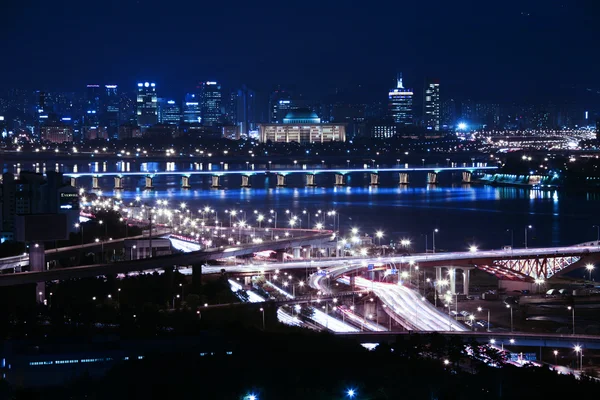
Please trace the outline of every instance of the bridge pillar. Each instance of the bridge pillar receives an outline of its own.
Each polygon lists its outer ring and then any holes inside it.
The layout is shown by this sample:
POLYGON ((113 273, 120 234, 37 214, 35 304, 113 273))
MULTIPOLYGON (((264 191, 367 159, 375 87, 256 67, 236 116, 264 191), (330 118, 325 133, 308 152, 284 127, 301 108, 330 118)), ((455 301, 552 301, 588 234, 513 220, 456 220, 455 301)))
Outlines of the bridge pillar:
POLYGON ((370 176, 370 186, 378 186, 379 184, 379 175, 375 173, 371 173, 370 176))
POLYGON ((436 279, 435 277, 436 283, 436 290, 441 293, 441 287, 439 284, 439 283, 442 279, 442 267, 435 267, 436 279))
POLYGON ((310 259, 311 257, 312 246, 308 245, 309 246, 302 246, 303 248, 303 255, 305 259, 310 259))
POLYGON ((293 257, 296 259, 300 259, 302 256, 302 248, 300 247, 294 247, 293 250, 293 257))
POLYGON ((123 190, 122 179, 124 178, 117 176, 115 176, 114 179, 114 190, 123 190))
POLYGON ((452 295, 456 293, 456 269, 454 268, 453 268, 449 269, 450 291, 452 295))
POLYGON ((430 184, 437 184, 438 182, 438 178, 437 173, 433 172, 429 172, 427 176, 427 183, 430 184))
POLYGON ((153 178, 150 176, 146 176, 145 179, 145 190, 152 190, 153 188, 153 178))
POLYGON ((463 294, 465 295, 469 295, 469 291, 470 275, 470 269, 464 269, 463 272, 463 294))
POLYGON ((97 191, 100 190, 99 182, 99 178, 96 176, 92 176, 92 189, 93 191, 97 191))
POLYGON ((285 179, 285 175, 279 174, 277 174, 277 187, 285 187, 286 185, 285 179))
POLYGON ((307 174, 306 177, 306 186, 309 187, 314 187, 316 186, 315 181, 315 175, 313 174, 307 174))
POLYGON ((342 174, 336 174, 335 177, 335 186, 344 186, 346 185, 345 180, 345 176, 342 174))
POLYGON ((182 189, 191 189, 191 186, 189 182, 190 177, 185 175, 181 177, 181 185, 182 189))
POLYGON ((196 294, 200 293, 201 289, 202 281, 202 264, 196 264, 192 265, 192 293, 196 294))
POLYGON ((76 177, 72 177, 71 176, 70 181, 71 186, 77 188, 77 179, 76 177))
POLYGON ((250 180, 250 176, 246 175, 242 175, 241 180, 241 187, 244 188, 249 188, 251 187, 250 180))
MULTIPOLYGON (((45 270, 45 250, 44 243, 42 242, 37 244, 30 244, 29 249, 29 263, 31 272, 41 272, 45 270)), ((35 294, 37 302, 43 304, 46 297, 46 287, 45 282, 38 282, 36 285, 35 294)))
POLYGON ((220 177, 217 175, 213 175, 211 178, 211 188, 216 189, 220 188, 220 177))
POLYGON ((409 177, 408 173, 404 173, 404 172, 399 174, 399 184, 404 185, 408 185, 409 183, 409 177))
POLYGON ((280 250, 282 249, 276 251, 277 262, 284 262, 285 260, 285 250, 280 250))
POLYGON ((465 183, 471 183, 472 181, 472 173, 469 171, 464 171, 462 174, 462 182, 465 183))

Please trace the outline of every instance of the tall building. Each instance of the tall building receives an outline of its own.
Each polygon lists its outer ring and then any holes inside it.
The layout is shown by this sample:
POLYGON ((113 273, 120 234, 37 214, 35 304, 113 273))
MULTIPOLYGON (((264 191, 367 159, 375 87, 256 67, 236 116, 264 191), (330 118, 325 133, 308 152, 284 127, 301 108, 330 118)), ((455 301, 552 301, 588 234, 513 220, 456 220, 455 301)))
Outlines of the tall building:
POLYGON ((441 125, 443 130, 448 130, 452 129, 456 126, 457 118, 457 102, 453 99, 447 99, 442 102, 441 111, 441 125))
POLYGON ((136 103, 137 123, 142 127, 148 127, 158 123, 158 100, 156 90, 156 84, 154 83, 144 82, 146 83, 138 83, 137 101, 136 103))
POLYGON ((213 126, 217 125, 221 122, 222 114, 222 98, 221 85, 214 81, 201 82, 201 113, 202 123, 207 126, 213 126))
POLYGON ((164 98, 158 98, 158 120, 160 124, 179 125, 181 121, 181 109, 177 103, 173 100, 169 100, 164 98))
POLYGON ((404 88, 403 83, 402 74, 398 74, 396 88, 390 90, 388 96, 388 106, 390 115, 397 124, 404 125, 413 125, 413 97, 414 93, 412 89, 404 88))
POLYGON ((73 128, 65 123, 56 121, 48 121, 41 126, 41 140, 45 142, 56 143, 61 144, 59 143, 73 142, 73 128))
POLYGON ((184 100, 183 109, 183 122, 187 124, 196 123, 200 123, 202 120, 202 112, 200 104, 200 100, 199 96, 193 93, 187 93, 184 100))
POLYGON ((271 124, 282 123, 283 118, 285 117, 290 110, 294 108, 292 100, 291 93, 280 88, 272 92, 269 98, 269 121, 271 124))
POLYGON ((424 119, 424 125, 427 130, 439 131, 441 128, 441 120, 440 115, 441 111, 440 94, 440 88, 439 81, 435 80, 429 80, 425 83, 423 103, 424 119))
POLYGON ((118 86, 111 84, 109 85, 105 85, 105 95, 103 103, 103 111, 100 117, 102 125, 106 126, 108 137, 111 139, 118 139, 118 130, 120 118, 120 98, 118 92, 118 86))
POLYGON ((236 102, 236 116, 235 120, 241 134, 248 134, 252 130, 256 129, 255 109, 256 105, 256 96, 254 92, 243 85, 242 88, 237 91, 236 102))

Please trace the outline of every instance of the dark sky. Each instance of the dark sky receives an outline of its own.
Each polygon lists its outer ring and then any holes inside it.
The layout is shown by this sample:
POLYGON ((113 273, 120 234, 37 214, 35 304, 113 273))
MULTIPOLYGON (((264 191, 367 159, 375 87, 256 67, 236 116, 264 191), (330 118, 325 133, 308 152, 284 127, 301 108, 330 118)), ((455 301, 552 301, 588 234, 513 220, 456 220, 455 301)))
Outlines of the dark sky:
POLYGON ((426 75, 439 77, 447 94, 492 99, 546 92, 557 86, 574 84, 595 88, 600 87, 600 6, 597 0, 472 0, 462 1, 432 0, 424 1, 380 0, 344 1, 322 0, 289 1, 253 0, 108 0, 0 0, 0 88, 15 87, 51 90, 79 90, 87 83, 115 83, 133 89, 137 80, 154 80, 166 95, 178 95, 199 80, 215 79, 234 87, 244 82, 258 89, 267 89, 278 83, 289 85, 310 94, 331 92, 336 87, 349 88, 360 84, 364 91, 383 91, 390 85, 397 70, 403 71, 407 85, 420 88, 426 75))

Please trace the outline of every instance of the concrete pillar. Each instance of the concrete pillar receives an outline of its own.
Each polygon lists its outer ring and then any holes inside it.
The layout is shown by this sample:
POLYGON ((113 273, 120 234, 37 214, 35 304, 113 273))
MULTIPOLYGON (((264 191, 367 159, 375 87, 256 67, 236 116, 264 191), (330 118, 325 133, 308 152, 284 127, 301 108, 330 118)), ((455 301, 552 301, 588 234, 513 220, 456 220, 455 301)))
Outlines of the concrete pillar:
POLYGON ((342 174, 336 174, 335 177, 335 186, 344 186, 346 185, 345 180, 345 176, 342 174))
POLYGON ((307 174, 306 177, 306 186, 308 187, 312 187, 316 186, 315 181, 315 175, 313 174, 307 174))
POLYGON ((150 176, 146 176, 145 179, 145 190, 152 190, 153 188, 153 178, 150 176))
POLYGON ((77 188, 77 179, 76 177, 72 177, 70 178, 71 186, 77 188))
POLYGON ((96 191, 100 190, 99 182, 99 178, 96 176, 92 176, 92 190, 96 191))
POLYGON ((115 176, 114 179, 114 190, 123 190, 122 180, 123 178, 119 176, 115 176))
POLYGON ((276 253, 277 261, 280 262, 284 262, 285 260, 285 250, 277 250, 276 253))
POLYGON ((472 173, 469 171, 464 171, 462 174, 462 182, 465 183, 471 183, 472 181, 472 173))
POLYGON ((404 185, 410 184, 409 183, 409 174, 404 172, 399 174, 399 184, 404 185))
POLYGON ((433 172, 429 172, 427 178, 427 183, 430 184, 437 184, 438 182, 437 178, 437 173, 433 172))
POLYGON ((371 173, 370 176, 370 185, 373 186, 378 186, 379 184, 379 175, 375 173, 371 173))
POLYGON ((192 293, 196 294, 200 293, 201 289, 202 281, 202 264, 196 264, 192 265, 192 293))
POLYGON ((293 257, 296 259, 300 259, 302 256, 302 248, 300 247, 294 247, 293 250, 293 257))
POLYGON ((456 292, 456 273, 457 273, 456 269, 452 268, 449 271, 450 286, 450 290, 452 294, 455 294, 456 292))
POLYGON ((311 254, 312 246, 308 245, 310 246, 303 246, 303 251, 302 251, 304 259, 309 259, 311 258, 311 254))
MULTIPOLYGON (((45 252, 44 243, 30 244, 29 249, 29 263, 31 272, 40 272, 45 270, 45 252)), ((46 298, 45 282, 37 282, 36 287, 35 296, 38 303, 43 303, 46 298)))
POLYGON ((441 292, 441 286, 439 286, 439 283, 442 279, 442 267, 435 267, 436 279, 435 277, 436 283, 436 290, 439 292, 441 292))
POLYGON ((284 187, 286 186, 285 179, 285 175, 279 174, 277 174, 277 187, 284 187))
POLYGON ((190 177, 183 175, 181 179, 181 185, 182 189, 191 189, 191 186, 189 182, 190 177))
POLYGON ((469 295, 469 291, 470 275, 470 269, 464 269, 463 272, 463 294, 468 295, 469 295))
POLYGON ((250 188, 251 186, 250 181, 250 177, 247 175, 242 175, 241 180, 241 187, 244 188, 250 188))
POLYGON ((211 178, 211 188, 217 189, 220 188, 220 177, 217 175, 213 175, 211 178))

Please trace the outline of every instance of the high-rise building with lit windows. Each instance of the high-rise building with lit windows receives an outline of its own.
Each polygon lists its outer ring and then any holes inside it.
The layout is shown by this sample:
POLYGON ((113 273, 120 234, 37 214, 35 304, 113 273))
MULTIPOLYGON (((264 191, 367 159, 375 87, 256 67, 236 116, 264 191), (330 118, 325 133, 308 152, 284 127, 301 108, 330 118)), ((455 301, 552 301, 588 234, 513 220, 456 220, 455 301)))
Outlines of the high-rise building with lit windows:
POLYGON ((201 82, 201 101, 200 101, 202 124, 208 126, 214 126, 221 123, 222 115, 222 95, 221 86, 218 82, 212 81, 201 82))
POLYGON ((160 124, 179 125, 181 121, 181 109, 176 101, 163 98, 158 98, 158 120, 160 124))
POLYGON ((103 110, 100 121, 106 127, 109 139, 118 139, 118 131, 120 116, 120 98, 118 94, 118 85, 110 84, 105 86, 105 95, 103 103, 103 110))
POLYGON ((142 127, 148 127, 158 123, 158 101, 156 89, 156 84, 154 83, 144 82, 146 83, 138 83, 137 100, 136 105, 137 123, 142 127))
POLYGON ((427 80, 425 84, 423 101, 424 121, 424 125, 427 130, 439 131, 441 127, 440 116, 441 109, 440 96, 440 85, 438 80, 427 80))
POLYGON ((393 119, 395 123, 402 125, 413 125, 413 97, 414 93, 412 89, 405 88, 403 84, 402 74, 398 74, 396 88, 390 90, 388 94, 388 106, 389 114, 393 119))
POLYGON ((199 123, 202 121, 202 117, 200 100, 200 96, 194 93, 187 93, 184 100, 183 107, 183 122, 187 124, 195 123, 199 123))

